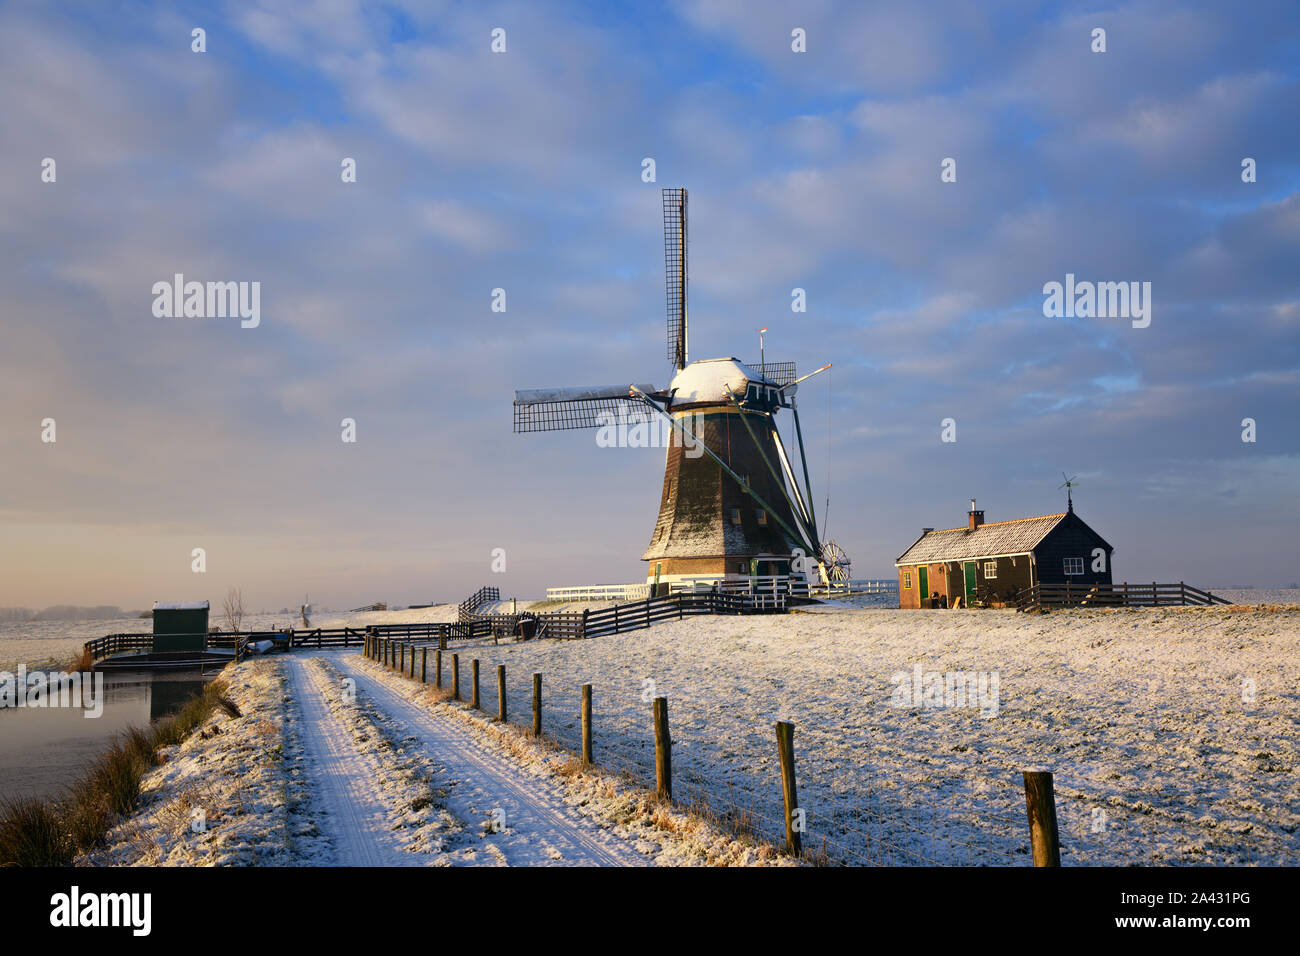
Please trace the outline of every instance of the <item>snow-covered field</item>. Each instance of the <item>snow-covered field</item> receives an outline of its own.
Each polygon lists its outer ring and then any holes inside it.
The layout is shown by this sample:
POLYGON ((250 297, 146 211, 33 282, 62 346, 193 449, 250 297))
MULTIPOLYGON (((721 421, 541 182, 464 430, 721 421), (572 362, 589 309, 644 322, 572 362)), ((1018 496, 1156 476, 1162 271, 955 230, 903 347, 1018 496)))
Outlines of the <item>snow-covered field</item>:
MULTIPOLYGON (((495 664, 506 664, 511 721, 528 722, 533 672, 544 674, 544 728, 566 746, 577 747, 579 685, 594 684, 596 761, 645 785, 653 781, 651 698, 667 696, 672 726, 675 794, 733 826, 779 841, 783 824, 773 722, 794 721, 800 808, 808 815, 805 846, 832 863, 1028 863, 1021 770, 1054 770, 1066 864, 1294 864, 1300 860, 1300 606, 1285 606, 1294 592, 1251 592, 1260 607, 1075 610, 1028 616, 1006 611, 924 612, 825 606, 778 617, 700 617, 597 640, 452 647, 461 654, 466 696, 472 657, 482 661, 484 708, 496 709, 495 664), (900 689, 957 673, 984 676, 986 692, 996 686, 996 706, 934 706, 933 695, 900 701, 900 689)), ((161 781, 170 794, 214 784, 213 767, 243 781, 275 772, 260 762, 258 741, 228 738, 187 778, 161 781)), ((304 746, 302 712, 292 707, 258 725, 258 734, 275 736, 291 764, 313 759, 304 746)), ((350 625, 454 619, 454 605, 349 616, 350 625)), ((277 809, 309 802, 284 796, 255 810, 288 834, 306 818, 277 809)), ((384 705, 369 719, 403 736, 431 740, 429 728, 394 718, 384 705)), ((239 693, 266 696, 268 676, 254 669, 239 693)), ((372 663, 342 652, 323 655, 340 666, 377 669, 372 663)), ((383 671, 368 678, 428 691, 383 671)), ((325 686, 314 664, 307 686, 325 686)), ((245 836, 232 838, 231 847, 256 846, 245 836)), ((299 774, 286 777, 283 788, 301 785, 299 774)), ((431 743, 423 761, 441 759, 431 743)), ((311 826, 300 837, 311 846, 311 826)))
POLYGON ((568 642, 546 641, 460 649, 466 676, 470 657, 482 660, 484 706, 495 707, 495 664, 506 664, 511 718, 528 720, 532 672, 544 674, 545 730, 576 747, 579 686, 594 684, 596 759, 646 780, 653 780, 651 696, 669 697, 676 796, 705 800, 714 811, 776 838, 782 828, 774 721, 794 721, 800 804, 808 816, 807 844, 833 860, 869 863, 1028 863, 1022 770, 1055 771, 1064 862, 1074 864, 1296 863, 1300 858, 1297 729, 1300 725, 1300 607, 1267 610, 1180 608, 1069 611, 1027 616, 1008 611, 938 612, 827 609, 781 617, 699 617, 608 638, 568 642), (979 708, 900 705, 893 676, 918 666, 924 672, 996 672, 999 692, 996 716, 982 716, 979 708))

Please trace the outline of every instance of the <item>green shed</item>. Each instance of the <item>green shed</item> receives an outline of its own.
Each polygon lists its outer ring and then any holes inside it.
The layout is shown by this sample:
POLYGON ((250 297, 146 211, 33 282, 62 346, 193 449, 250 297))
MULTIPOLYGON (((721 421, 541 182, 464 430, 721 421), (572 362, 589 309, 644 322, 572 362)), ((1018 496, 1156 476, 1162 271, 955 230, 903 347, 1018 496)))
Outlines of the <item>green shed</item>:
POLYGON ((208 631, 209 601, 195 602, 155 602, 153 609, 153 652, 182 651, 202 651, 206 649, 206 639, 208 631))

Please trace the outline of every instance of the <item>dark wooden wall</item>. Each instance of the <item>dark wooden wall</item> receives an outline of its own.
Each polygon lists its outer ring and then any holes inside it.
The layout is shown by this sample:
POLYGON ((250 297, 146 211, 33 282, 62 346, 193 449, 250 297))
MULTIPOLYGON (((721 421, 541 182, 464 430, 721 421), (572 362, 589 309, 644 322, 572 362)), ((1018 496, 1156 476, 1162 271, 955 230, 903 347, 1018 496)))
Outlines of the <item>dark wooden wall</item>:
POLYGON ((1112 583, 1112 549, 1105 540, 1074 514, 1068 514, 1064 520, 1041 542, 1035 551, 1037 562, 1037 578, 1040 583, 1049 583, 1106 584, 1112 583), (1064 557, 1078 557, 1083 559, 1083 574, 1065 576, 1063 561, 1064 557), (1092 571, 1093 550, 1100 547, 1106 551, 1106 568, 1104 572, 1092 571))

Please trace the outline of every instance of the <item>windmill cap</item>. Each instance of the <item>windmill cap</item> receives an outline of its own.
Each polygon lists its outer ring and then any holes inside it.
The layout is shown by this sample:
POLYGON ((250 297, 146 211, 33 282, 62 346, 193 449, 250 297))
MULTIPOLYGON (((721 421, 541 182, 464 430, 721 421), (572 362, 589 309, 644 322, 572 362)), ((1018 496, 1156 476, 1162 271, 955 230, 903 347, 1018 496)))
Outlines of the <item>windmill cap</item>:
POLYGON ((750 383, 775 388, 779 386, 761 373, 733 357, 720 358, 694 361, 678 372, 668 387, 674 392, 674 404, 707 403, 726 404, 730 395, 743 394, 750 383))

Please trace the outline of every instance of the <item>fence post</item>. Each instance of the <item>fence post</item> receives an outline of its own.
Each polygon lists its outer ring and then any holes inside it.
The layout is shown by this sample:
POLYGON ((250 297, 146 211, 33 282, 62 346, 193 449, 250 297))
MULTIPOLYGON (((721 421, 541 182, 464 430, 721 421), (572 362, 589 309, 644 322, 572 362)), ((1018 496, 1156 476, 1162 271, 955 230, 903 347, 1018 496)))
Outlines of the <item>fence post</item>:
POLYGON ((532 702, 533 724, 533 735, 540 738, 542 731, 542 709, 541 705, 542 685, 542 675, 539 673, 533 673, 533 697, 532 702))
POLYGON ((588 683, 581 686, 581 742, 582 762, 584 766, 588 766, 593 762, 592 753, 592 685, 588 683))
POLYGON ((480 709, 479 676, 479 659, 476 658, 472 660, 472 690, 471 705, 473 709, 480 709))
POLYGON ((439 648, 435 653, 436 686, 440 688, 442 684, 442 652, 439 648))
POLYGON ((1023 776, 1034 867, 1060 867, 1059 835, 1054 796, 1053 774, 1049 772, 1024 771, 1023 776))
POLYGON ((792 855, 797 856, 801 855, 801 827, 796 826, 798 807, 793 743, 794 723, 779 720, 776 724, 776 735, 778 746, 781 777, 785 809, 785 827, 787 848, 792 855))
POLYGON ((589 614, 589 608, 584 608, 582 615, 581 633, 580 638, 585 639, 586 637, 587 626, 589 614))
POLYGON ((1160 604, 1158 595, 1157 584, 1156 582, 1152 582, 1152 591, 1153 605, 1158 607, 1160 604))
POLYGON ((507 720, 507 700, 505 670, 505 665, 497 665, 498 712, 498 720, 504 724, 507 720))
POLYGON ((454 700, 460 701, 459 660, 459 656, 455 652, 452 656, 452 688, 454 700))
POLYGON ((650 616, 651 602, 650 597, 647 597, 645 604, 645 625, 647 629, 651 626, 650 616))
POLYGON ((655 697, 653 703, 656 772, 656 791, 659 798, 671 801, 672 797, 671 774, 671 744, 668 721, 668 702, 666 697, 655 697))
POLYGON ((427 683, 427 646, 421 648, 421 672, 420 681, 422 684, 427 683))
POLYGON ((415 678, 416 648, 412 645, 409 650, 409 676, 413 681, 415 678))

